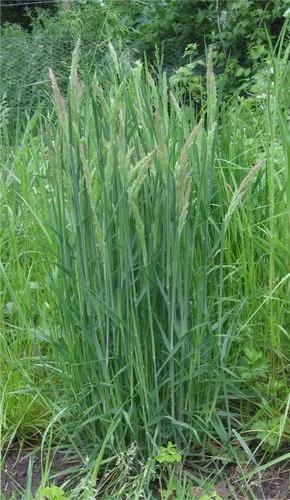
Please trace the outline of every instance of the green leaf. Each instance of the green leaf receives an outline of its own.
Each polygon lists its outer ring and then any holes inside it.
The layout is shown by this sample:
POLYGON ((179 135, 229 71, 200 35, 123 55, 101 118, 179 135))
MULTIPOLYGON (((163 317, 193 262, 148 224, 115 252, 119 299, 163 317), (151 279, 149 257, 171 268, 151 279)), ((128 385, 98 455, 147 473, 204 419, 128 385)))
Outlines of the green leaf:
POLYGON ((176 451, 176 445, 172 444, 172 442, 168 442, 168 443, 167 447, 165 447, 161 448, 159 452, 155 458, 160 463, 164 463, 168 464, 173 463, 178 463, 180 462, 182 458, 180 453, 176 451))
POLYGON ((39 500, 66 500, 67 498, 63 489, 57 486, 54 485, 49 487, 41 488, 39 492, 39 500))

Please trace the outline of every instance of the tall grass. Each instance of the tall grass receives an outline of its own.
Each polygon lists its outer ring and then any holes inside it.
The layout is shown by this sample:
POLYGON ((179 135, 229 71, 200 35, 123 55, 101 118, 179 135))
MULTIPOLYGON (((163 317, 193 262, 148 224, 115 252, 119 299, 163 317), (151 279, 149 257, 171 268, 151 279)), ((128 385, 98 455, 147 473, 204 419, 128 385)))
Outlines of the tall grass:
POLYGON ((287 53, 273 58, 267 98, 251 108, 246 101, 222 104, 216 90, 211 51, 208 56, 207 89, 200 109, 179 103, 178 91, 170 88, 165 74, 151 75, 146 64, 137 63, 134 68, 117 56, 111 45, 104 70, 85 83, 78 80, 78 46, 74 53, 67 99, 62 97, 52 70, 50 75, 56 112, 46 117, 37 114, 29 123, 18 148, 12 152, 3 132, 4 163, 1 192, 1 282, 3 362, 0 373, 10 373, 4 384, 4 433, 14 428, 18 417, 7 417, 11 408, 9 400, 13 394, 27 417, 28 408, 33 408, 34 427, 42 431, 47 418, 65 442, 69 441, 80 456, 96 457, 90 476, 96 480, 103 460, 113 459, 135 442, 142 457, 153 457, 170 440, 189 453, 215 454, 220 449, 237 459, 237 448, 242 444, 244 452, 253 438, 259 438, 257 451, 273 437, 275 449, 284 442, 287 432, 287 376, 289 372, 289 140, 287 130, 289 102, 287 53), (260 421, 270 423, 263 435, 260 421), (32 399, 30 404, 23 400, 23 394, 32 399), (13 384, 11 376, 21 378, 13 384), (41 412, 33 407, 40 404, 41 412))

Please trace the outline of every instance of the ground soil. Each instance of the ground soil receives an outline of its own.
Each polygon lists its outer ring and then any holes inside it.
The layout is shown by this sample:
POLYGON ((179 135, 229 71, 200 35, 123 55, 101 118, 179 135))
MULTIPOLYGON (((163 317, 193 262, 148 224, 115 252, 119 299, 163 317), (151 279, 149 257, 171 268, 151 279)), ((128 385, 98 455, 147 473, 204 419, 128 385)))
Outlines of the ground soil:
POLYGON ((258 475, 255 475, 247 480, 240 478, 240 472, 234 467, 228 471, 228 476, 227 480, 217 484, 214 488, 223 499, 233 499, 240 500, 244 499, 271 500, 290 500, 290 461, 281 465, 270 467, 258 475))
MULTIPOLYGON (((32 488, 32 494, 35 495, 41 483, 41 479, 43 466, 41 463, 41 457, 40 453, 31 453, 31 450, 27 449, 28 450, 10 450, 2 461, 0 472, 0 478, 1 490, 0 499, 3 500, 17 499, 21 500, 27 484, 29 462, 31 457, 33 457, 32 488)), ((49 476, 57 476, 61 473, 59 478, 52 479, 52 483, 56 485, 61 485, 67 477, 65 470, 71 465, 60 453, 56 453, 53 458, 49 476)))
MULTIPOLYGON (((229 468, 228 475, 226 480, 215 485, 214 489, 219 496, 223 499, 233 499, 240 500, 244 499, 273 500, 290 500, 290 461, 282 465, 271 467, 266 470, 258 476, 255 476, 246 481, 241 478, 238 470, 234 467, 229 468)), ((8 453, 3 461, 1 469, 1 500, 17 499, 22 500, 27 482, 27 474, 31 453, 27 450, 18 451, 13 450, 8 453)), ((42 472, 42 468, 39 454, 34 455, 32 482, 32 493, 35 494, 39 486, 42 472)), ((55 454, 51 472, 56 474, 59 472, 65 471, 69 465, 62 455, 55 454)), ((205 493, 202 488, 196 487, 193 492, 193 498, 201 498, 205 493)), ((66 477, 64 472, 58 481, 54 479, 54 484, 62 484, 66 477)))

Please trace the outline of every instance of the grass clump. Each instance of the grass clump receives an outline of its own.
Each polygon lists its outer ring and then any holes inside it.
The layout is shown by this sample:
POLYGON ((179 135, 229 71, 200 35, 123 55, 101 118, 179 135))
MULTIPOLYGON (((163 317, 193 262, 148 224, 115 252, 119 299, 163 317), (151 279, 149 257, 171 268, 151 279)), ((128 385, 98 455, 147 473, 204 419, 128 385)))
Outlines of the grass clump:
MULTIPOLYGON (((87 474, 74 493, 78 498, 91 488, 120 495, 144 494, 156 470, 156 462, 169 442, 177 458, 173 475, 183 481, 179 457, 199 457, 202 461, 216 457, 224 464, 256 462, 262 449, 281 450, 289 435, 288 419, 289 341, 289 235, 289 170, 287 125, 289 117, 288 52, 273 55, 267 96, 259 106, 242 99, 225 104, 216 89, 210 50, 207 63, 207 88, 199 109, 179 102, 164 73, 151 75, 146 65, 138 62, 133 66, 110 46, 104 69, 83 83, 78 76, 79 46, 73 54, 67 97, 63 97, 52 68, 50 72, 55 111, 47 116, 37 113, 28 124, 17 148, 12 149, 3 125, 2 148, 4 152, 1 191, 1 280, 2 328, 1 341, 5 353, 0 375, 17 369, 20 380, 6 386, 2 403, 3 416, 11 414, 11 393, 26 413, 31 404, 23 397, 22 382, 43 411, 31 430, 37 427, 44 440, 56 437, 63 445, 71 448, 82 464, 78 474, 87 474)), ((3 433, 11 439, 11 430, 18 422, 3 420, 3 433)), ((160 464, 162 476, 168 476, 168 464, 160 464)), ((15 437, 27 439, 27 427, 24 434, 15 432, 15 437)), ((179 489, 171 477, 171 491, 179 489)))

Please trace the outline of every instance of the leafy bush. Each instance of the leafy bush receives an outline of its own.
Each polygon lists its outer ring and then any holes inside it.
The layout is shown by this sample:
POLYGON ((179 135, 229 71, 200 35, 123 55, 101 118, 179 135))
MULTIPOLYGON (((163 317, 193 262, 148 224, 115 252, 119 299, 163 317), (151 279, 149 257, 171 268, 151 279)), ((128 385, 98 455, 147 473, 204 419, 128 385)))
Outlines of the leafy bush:
MULTIPOLYGON (((290 4, 289 0, 273 0, 267 3, 262 0, 220 0, 216 2, 211 0, 153 0, 145 4, 135 17, 136 41, 140 51, 144 50, 153 57, 156 44, 162 44, 165 65, 173 69, 181 65, 186 47, 190 44, 195 44, 197 48, 196 52, 197 60, 205 56, 206 45, 213 44, 215 55, 214 60, 216 69, 221 72, 227 67, 227 90, 232 91, 238 88, 243 88, 257 70, 258 66, 263 62, 268 52, 268 42, 266 28, 273 42, 277 41, 284 20, 283 15, 286 9, 290 4)), ((200 66, 186 66, 190 74, 200 73, 200 66)))

